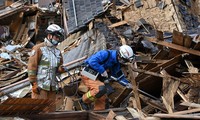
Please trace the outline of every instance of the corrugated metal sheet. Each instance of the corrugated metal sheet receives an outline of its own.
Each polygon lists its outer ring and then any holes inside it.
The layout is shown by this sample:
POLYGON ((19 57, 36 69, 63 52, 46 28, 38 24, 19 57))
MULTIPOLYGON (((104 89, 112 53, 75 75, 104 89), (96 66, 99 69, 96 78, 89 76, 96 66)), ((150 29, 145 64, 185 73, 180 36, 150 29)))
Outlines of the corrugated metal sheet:
MULTIPOLYGON (((89 31, 83 35, 81 36, 80 40, 80 44, 75 48, 71 50, 70 51, 63 54, 64 64, 65 64, 72 61, 80 58, 86 55, 89 56, 98 51, 104 49, 106 49, 106 40, 103 34, 96 30, 91 30, 89 31)), ((67 67, 69 68, 73 67, 81 63, 76 63, 78 64, 74 64, 70 66, 67 67)))
POLYGON ((10 99, 12 98, 8 99, 1 104, 0 105, 0 116, 9 116, 24 115, 39 114, 37 113, 43 112, 48 110, 48 106, 52 105, 53 103, 54 105, 53 101, 46 99, 39 99, 23 98, 10 99))
POLYGON ((81 27, 86 26, 84 25, 90 21, 90 20, 94 19, 94 17, 103 12, 103 9, 102 0, 64 0, 64 5, 66 9, 66 13, 68 18, 67 24, 68 28, 68 33, 71 33, 81 27))

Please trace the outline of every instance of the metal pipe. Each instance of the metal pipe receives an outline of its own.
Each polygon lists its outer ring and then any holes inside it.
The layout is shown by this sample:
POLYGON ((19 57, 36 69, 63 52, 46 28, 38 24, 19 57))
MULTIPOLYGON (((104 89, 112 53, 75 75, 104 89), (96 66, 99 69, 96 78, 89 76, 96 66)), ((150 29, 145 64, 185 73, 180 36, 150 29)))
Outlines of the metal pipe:
POLYGON ((83 60, 87 58, 87 54, 86 56, 84 56, 81 58, 75 60, 67 63, 68 64, 63 64, 63 66, 68 66, 74 64, 83 60))
POLYGON ((72 0, 73 6, 73 8, 75 19, 76 26, 78 26, 76 13, 75 5, 75 1, 73 0, 72 0))
POLYGON ((17 84, 17 85, 10 88, 6 89, 5 90, 0 92, 0 97, 4 96, 5 95, 16 91, 20 89, 30 85, 30 82, 28 81, 23 82, 25 83, 17 84))
POLYGON ((22 80, 18 82, 12 84, 2 88, 0 88, 0 92, 5 90, 11 87, 13 87, 17 85, 21 84, 28 81, 28 77, 27 79, 22 80))

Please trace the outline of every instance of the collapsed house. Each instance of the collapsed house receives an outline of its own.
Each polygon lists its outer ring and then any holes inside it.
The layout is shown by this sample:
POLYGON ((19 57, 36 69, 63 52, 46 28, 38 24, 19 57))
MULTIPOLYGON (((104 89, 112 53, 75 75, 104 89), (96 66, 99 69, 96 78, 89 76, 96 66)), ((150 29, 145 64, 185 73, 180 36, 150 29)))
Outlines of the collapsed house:
POLYGON ((194 0, 190 1, 186 0, 177 1, 151 0, 121 0, 112 2, 108 0, 96 0, 92 1, 88 0, 66 0, 50 2, 45 0, 37 1, 26 1, 20 0, 15 2, 8 0, 2 6, 0 13, 1 28, 0 55, 0 98, 1 102, 0 107, 0 115, 10 117, 17 116, 28 119, 36 119, 40 118, 47 119, 82 119, 114 119, 118 120, 125 119, 154 119, 171 118, 194 119, 199 119, 199 77, 200 42, 199 31, 199 16, 200 2, 194 0), (134 49, 136 56, 135 63, 122 66, 124 73, 133 86, 132 90, 125 88, 114 82, 109 84, 114 88, 114 92, 108 95, 110 102, 110 109, 102 111, 81 111, 78 104, 72 101, 78 96, 88 91, 87 88, 82 84, 80 79, 81 63, 89 56, 102 49, 115 49, 122 44, 128 44, 134 49), (31 86, 27 78, 27 68, 28 54, 33 46, 42 41, 45 36, 43 32, 47 26, 52 23, 60 24, 65 30, 65 40, 57 46, 62 52, 64 60, 64 64, 71 72, 62 74, 60 82, 61 93, 58 94, 56 103, 46 100, 35 100, 30 99, 31 86), (56 104, 57 108, 56 112, 45 113, 51 104, 56 104), (24 105, 28 107, 21 107, 24 105))

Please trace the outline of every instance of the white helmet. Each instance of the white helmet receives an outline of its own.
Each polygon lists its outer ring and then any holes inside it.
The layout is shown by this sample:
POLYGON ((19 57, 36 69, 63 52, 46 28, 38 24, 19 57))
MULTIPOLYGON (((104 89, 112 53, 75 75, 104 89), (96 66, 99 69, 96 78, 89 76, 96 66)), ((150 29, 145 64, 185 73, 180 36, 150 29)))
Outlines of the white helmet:
POLYGON ((50 34, 55 35, 59 37, 62 37, 63 36, 63 32, 64 30, 59 26, 55 24, 52 24, 48 26, 46 30, 47 33, 50 34))
POLYGON ((120 57, 126 59, 130 61, 133 60, 134 56, 135 56, 131 47, 127 45, 122 45, 119 49, 119 53, 120 57))

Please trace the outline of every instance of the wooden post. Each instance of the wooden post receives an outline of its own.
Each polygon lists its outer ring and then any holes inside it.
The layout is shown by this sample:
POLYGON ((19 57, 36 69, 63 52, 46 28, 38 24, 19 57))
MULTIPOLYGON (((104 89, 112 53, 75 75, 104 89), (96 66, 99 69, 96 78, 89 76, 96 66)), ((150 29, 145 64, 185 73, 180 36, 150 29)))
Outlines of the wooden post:
POLYGON ((133 92, 136 102, 136 106, 133 106, 136 108, 140 110, 141 110, 141 105, 138 90, 137 92, 138 87, 135 80, 134 71, 132 69, 134 68, 133 63, 129 63, 128 66, 128 70, 130 75, 132 86, 133 84, 133 92))

